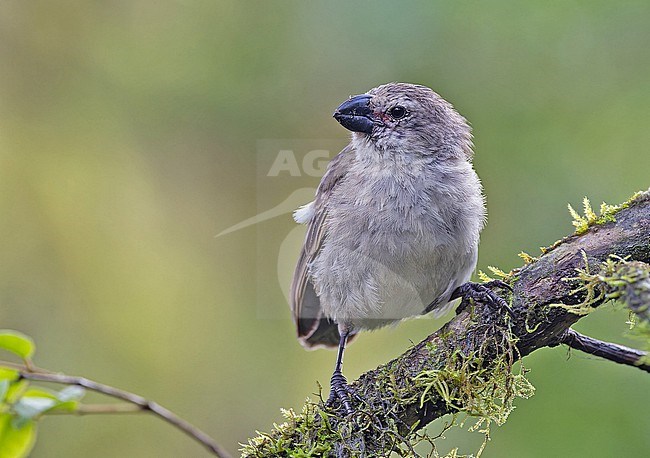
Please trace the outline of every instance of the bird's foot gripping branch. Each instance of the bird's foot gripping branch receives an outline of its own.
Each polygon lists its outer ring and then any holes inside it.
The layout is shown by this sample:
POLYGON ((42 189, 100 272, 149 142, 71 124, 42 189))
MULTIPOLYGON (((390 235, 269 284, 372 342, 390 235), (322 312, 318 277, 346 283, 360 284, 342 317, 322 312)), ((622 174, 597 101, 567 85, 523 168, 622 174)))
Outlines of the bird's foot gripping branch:
MULTIPOLYGON (((601 341, 579 334, 570 328, 573 324, 606 301, 619 300, 629 308, 634 331, 646 347, 650 345, 650 189, 617 206, 603 206, 600 217, 587 206, 576 232, 544 250, 539 259, 524 255, 525 265, 507 274, 505 279, 514 290, 505 297, 513 311, 512 316, 499 313, 479 303, 461 305, 459 314, 445 326, 394 360, 363 375, 350 385, 363 401, 355 401, 355 413, 347 417, 334 407, 330 409, 308 400, 300 413, 289 410, 283 411, 286 421, 271 432, 251 439, 242 450, 244 457, 299 456, 387 456, 393 451, 402 456, 417 456, 414 446, 424 441, 429 445, 428 455, 437 457, 436 438, 422 431, 425 425, 449 413, 454 416, 441 429, 464 423, 459 418, 476 417, 471 428, 489 434, 490 424, 502 424, 507 418, 517 397, 528 398, 535 390, 525 377, 526 371, 518 360, 538 349, 563 344, 623 364, 649 371, 647 352, 601 341)), ((449 456, 456 456, 453 449, 449 456)))
POLYGON ((511 332, 509 315, 494 310, 491 304, 467 303, 462 321, 454 321, 441 330, 400 357, 364 375, 352 384, 355 394, 354 414, 346 415, 339 402, 328 408, 323 402, 315 403, 308 399, 300 413, 289 410, 282 411, 286 421, 269 434, 263 434, 249 442, 243 449, 243 457, 298 456, 303 452, 308 456, 381 456, 389 450, 406 457, 418 456, 415 449, 425 443, 430 456, 438 456, 434 436, 417 430, 434 419, 447 413, 453 414, 452 420, 443 426, 443 432, 455 425, 469 425, 469 430, 485 434, 480 451, 486 446, 492 424, 503 425, 513 409, 515 398, 528 398, 534 394, 534 386, 525 378, 526 369, 520 364, 515 335, 511 332))

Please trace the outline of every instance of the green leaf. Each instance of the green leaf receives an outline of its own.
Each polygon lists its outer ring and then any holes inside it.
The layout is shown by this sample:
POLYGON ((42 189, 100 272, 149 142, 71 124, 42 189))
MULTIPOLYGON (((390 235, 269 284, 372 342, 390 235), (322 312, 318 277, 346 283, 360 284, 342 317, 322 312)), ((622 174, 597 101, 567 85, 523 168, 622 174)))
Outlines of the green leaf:
POLYGON ((12 425, 16 427, 20 428, 30 422, 36 417, 55 406, 59 402, 55 399, 44 397, 23 396, 18 402, 13 405, 13 411, 16 415, 13 419, 12 425))
POLYGON ((23 392, 22 396, 18 401, 14 403, 13 410, 16 416, 14 422, 19 425, 32 420, 39 416, 52 410, 67 411, 75 411, 78 407, 78 400, 84 396, 85 392, 83 388, 75 386, 69 386, 63 389, 59 392, 51 391, 44 388, 32 386, 23 392))
POLYGON ((54 391, 43 388, 42 387, 30 386, 23 394, 24 397, 39 397, 46 398, 54 400, 58 400, 58 394, 54 391))
POLYGON ((29 336, 14 330, 2 329, 4 330, 0 330, 0 349, 2 349, 13 353, 25 360, 30 360, 34 353, 35 345, 33 341, 29 336))
POLYGON ((6 398, 7 403, 12 404, 16 402, 25 392, 29 387, 29 381, 24 379, 13 382, 9 388, 6 398))
POLYGON ((78 410, 80 404, 79 401, 73 400, 74 401, 69 401, 61 402, 56 405, 46 412, 47 413, 54 411, 74 412, 78 410))
POLYGON ((36 436, 36 427, 34 422, 30 421, 26 423, 21 427, 13 426, 12 417, 9 413, 0 414, 0 458, 22 458, 27 456, 33 447, 36 436))
POLYGON ((4 379, 6 380, 0 380, 0 403, 4 402, 6 396, 10 386, 11 381, 4 379))
POLYGON ((19 376, 19 374, 17 370, 4 367, 0 367, 0 380, 4 380, 13 381, 17 380, 19 376))
POLYGON ((77 401, 83 398, 85 394, 84 388, 77 386, 73 385, 62 389, 57 395, 57 399, 63 403, 71 401, 77 401))

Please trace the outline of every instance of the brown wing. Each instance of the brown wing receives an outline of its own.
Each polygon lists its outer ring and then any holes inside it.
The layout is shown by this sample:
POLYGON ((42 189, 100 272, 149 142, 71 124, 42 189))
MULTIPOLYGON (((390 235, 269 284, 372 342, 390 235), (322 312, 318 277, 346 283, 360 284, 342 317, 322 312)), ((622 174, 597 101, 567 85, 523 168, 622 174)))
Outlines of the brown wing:
POLYGON ((326 236, 325 222, 327 215, 327 203, 333 190, 349 169, 351 163, 354 159, 354 151, 349 144, 336 157, 331 160, 318 188, 313 206, 313 215, 308 224, 306 236, 294 274, 291 289, 291 307, 300 343, 307 348, 319 346, 334 347, 338 346, 339 336, 337 324, 322 316, 320 301, 309 278, 309 266, 318 253, 326 236))

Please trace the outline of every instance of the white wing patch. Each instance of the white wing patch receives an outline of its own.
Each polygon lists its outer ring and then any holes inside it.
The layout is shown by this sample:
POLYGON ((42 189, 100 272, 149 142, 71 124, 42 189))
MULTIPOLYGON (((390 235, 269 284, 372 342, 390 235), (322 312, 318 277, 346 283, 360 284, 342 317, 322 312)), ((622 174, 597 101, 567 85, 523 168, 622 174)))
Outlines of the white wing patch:
POLYGON ((314 215, 314 201, 300 207, 293 212, 293 217, 296 222, 300 224, 305 224, 309 223, 314 215))

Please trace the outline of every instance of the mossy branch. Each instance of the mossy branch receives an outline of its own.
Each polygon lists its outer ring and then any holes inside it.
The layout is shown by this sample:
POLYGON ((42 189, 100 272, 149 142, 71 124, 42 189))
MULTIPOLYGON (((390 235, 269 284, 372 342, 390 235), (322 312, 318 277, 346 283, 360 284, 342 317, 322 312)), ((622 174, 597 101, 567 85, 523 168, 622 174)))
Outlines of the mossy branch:
MULTIPOLYGON (((272 432, 253 438, 243 450, 243 456, 263 457, 290 456, 387 456, 391 451, 403 456, 414 456, 412 445, 418 437, 417 431, 432 421, 447 414, 461 411, 487 421, 503 422, 512 408, 512 401, 515 396, 525 397, 533 393, 522 374, 513 374, 511 369, 514 362, 538 349, 576 341, 570 326, 611 297, 626 301, 639 319, 647 319, 648 307, 647 265, 650 261, 650 189, 635 196, 625 204, 606 207, 599 218, 586 211, 585 220, 575 233, 555 243, 537 259, 527 256, 525 265, 505 276, 513 291, 507 295, 515 315, 508 317, 480 304, 461 303, 457 316, 442 328, 397 358, 363 375, 351 385, 358 395, 355 401, 356 414, 347 418, 338 417, 338 413, 308 401, 301 414, 285 410, 287 422, 276 426, 272 432), (638 268, 635 272, 629 273, 630 264, 638 268)), ((638 358, 646 357, 646 353, 628 349, 638 358)))

